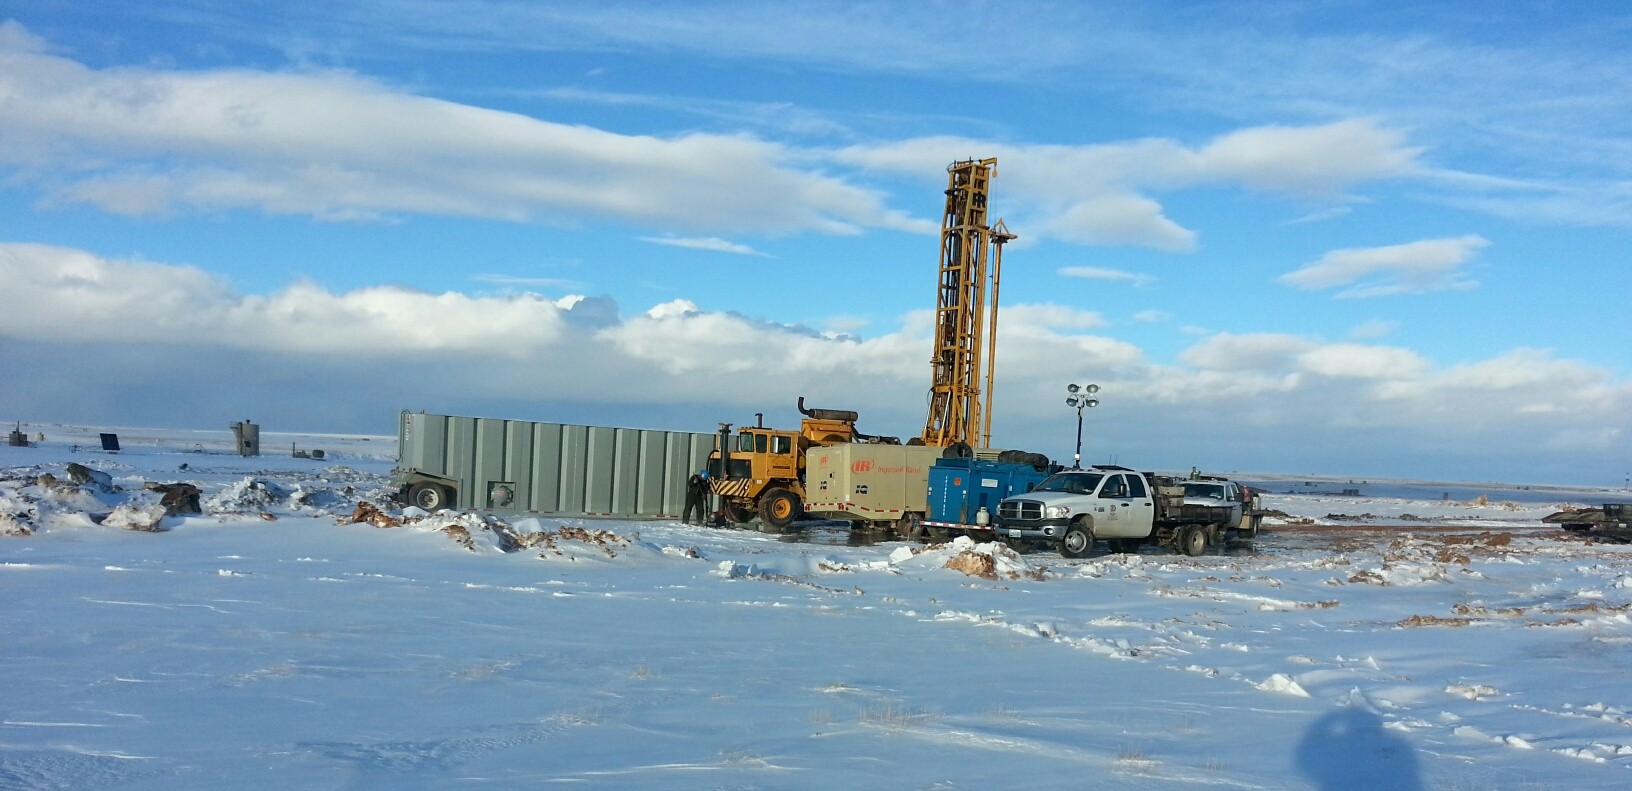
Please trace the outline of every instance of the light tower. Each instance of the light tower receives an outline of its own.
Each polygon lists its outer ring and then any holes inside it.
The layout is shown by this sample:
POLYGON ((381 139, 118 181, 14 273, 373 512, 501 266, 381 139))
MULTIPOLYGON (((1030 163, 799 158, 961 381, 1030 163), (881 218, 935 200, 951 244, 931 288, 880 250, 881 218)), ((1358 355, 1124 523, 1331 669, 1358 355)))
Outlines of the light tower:
POLYGON ((1077 415, 1077 422, 1076 445, 1073 469, 1080 469, 1082 438, 1083 412, 1084 408, 1091 408, 1099 406, 1099 401, 1092 396, 1098 393, 1100 388, 1097 384, 1080 385, 1073 383, 1067 385, 1067 405, 1076 409, 1077 415))

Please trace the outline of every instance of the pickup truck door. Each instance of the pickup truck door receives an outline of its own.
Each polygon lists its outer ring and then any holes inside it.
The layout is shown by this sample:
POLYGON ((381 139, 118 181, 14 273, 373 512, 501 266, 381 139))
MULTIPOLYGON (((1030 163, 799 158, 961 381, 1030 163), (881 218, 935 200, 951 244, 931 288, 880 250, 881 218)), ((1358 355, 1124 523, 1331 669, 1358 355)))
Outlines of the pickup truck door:
POLYGON ((1154 523, 1155 509, 1153 500, 1142 475, 1134 474, 1115 474, 1107 477, 1101 486, 1093 508, 1096 534, 1103 538, 1132 538, 1150 536, 1154 523))

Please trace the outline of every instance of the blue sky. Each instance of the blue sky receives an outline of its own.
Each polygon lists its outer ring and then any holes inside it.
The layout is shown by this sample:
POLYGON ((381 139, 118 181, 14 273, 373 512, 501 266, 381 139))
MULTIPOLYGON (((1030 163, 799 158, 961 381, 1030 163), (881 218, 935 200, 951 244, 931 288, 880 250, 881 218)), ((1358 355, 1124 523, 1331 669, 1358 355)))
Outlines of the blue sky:
POLYGON ((922 427, 944 167, 956 158, 998 157, 992 207, 1020 237, 1006 254, 994 443, 1069 457, 1075 422, 1062 400, 1066 381, 1097 381, 1105 388, 1084 455, 1142 466, 1620 484, 1631 465, 1632 55, 1632 13, 1613 4, 1163 3, 1092 6, 1027 3, 593 3, 447 2, 90 4, 0 1, 0 366, 0 410, 20 420, 216 425, 245 417, 298 430, 390 431, 398 408, 694 429, 753 415, 791 425, 795 398, 862 411, 865 431, 913 435, 922 427))

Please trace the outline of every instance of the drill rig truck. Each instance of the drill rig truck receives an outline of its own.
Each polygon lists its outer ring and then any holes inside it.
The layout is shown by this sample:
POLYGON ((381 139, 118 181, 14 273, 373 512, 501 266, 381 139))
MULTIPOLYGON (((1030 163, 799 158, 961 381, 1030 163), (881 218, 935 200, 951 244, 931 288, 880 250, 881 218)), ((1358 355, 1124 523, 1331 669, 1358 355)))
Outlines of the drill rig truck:
POLYGON ((859 415, 855 411, 806 408, 801 396, 796 407, 804 417, 798 432, 766 428, 760 420, 753 426, 742 427, 733 438, 730 423, 721 423, 714 452, 709 455, 707 468, 713 492, 720 497, 725 517, 736 523, 747 523, 757 514, 768 529, 783 530, 804 513, 806 453, 810 448, 853 443, 900 445, 898 438, 867 435, 855 429, 859 415))
POLYGON ((856 412, 833 410, 806 410, 800 398, 799 411, 806 416, 799 432, 774 430, 758 425, 743 428, 732 438, 729 424, 723 424, 709 463, 712 492, 720 496, 727 518, 740 523, 759 515, 767 529, 781 531, 804 512, 858 523, 891 527, 908 536, 917 536, 926 511, 929 468, 942 456, 970 457, 989 446, 999 283, 1003 244, 1015 238, 1001 221, 988 225, 989 182, 996 176, 996 159, 956 161, 950 165, 942 232, 928 420, 922 433, 903 444, 894 439, 865 435, 855 430, 856 412))

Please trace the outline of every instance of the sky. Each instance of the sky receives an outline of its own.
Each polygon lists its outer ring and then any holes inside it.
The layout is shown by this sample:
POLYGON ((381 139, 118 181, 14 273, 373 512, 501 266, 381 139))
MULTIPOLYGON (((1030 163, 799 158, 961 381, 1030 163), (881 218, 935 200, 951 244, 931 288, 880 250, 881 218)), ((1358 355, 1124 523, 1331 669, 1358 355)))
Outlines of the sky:
POLYGON ((992 444, 1071 458, 1078 414, 1064 404, 1066 383, 1099 383, 1101 405, 1083 414, 1084 459, 1148 468, 1623 485, 1632 468, 1632 274, 1632 11, 1609 3, 999 3, 277 2, 122 4, 0 0, 0 418, 210 428, 251 417, 270 430, 392 433, 399 409, 697 431, 755 419, 793 427, 795 402, 860 411, 865 432, 915 436, 924 425, 945 167, 957 159, 997 157, 991 209, 1019 237, 1004 253, 992 444))

